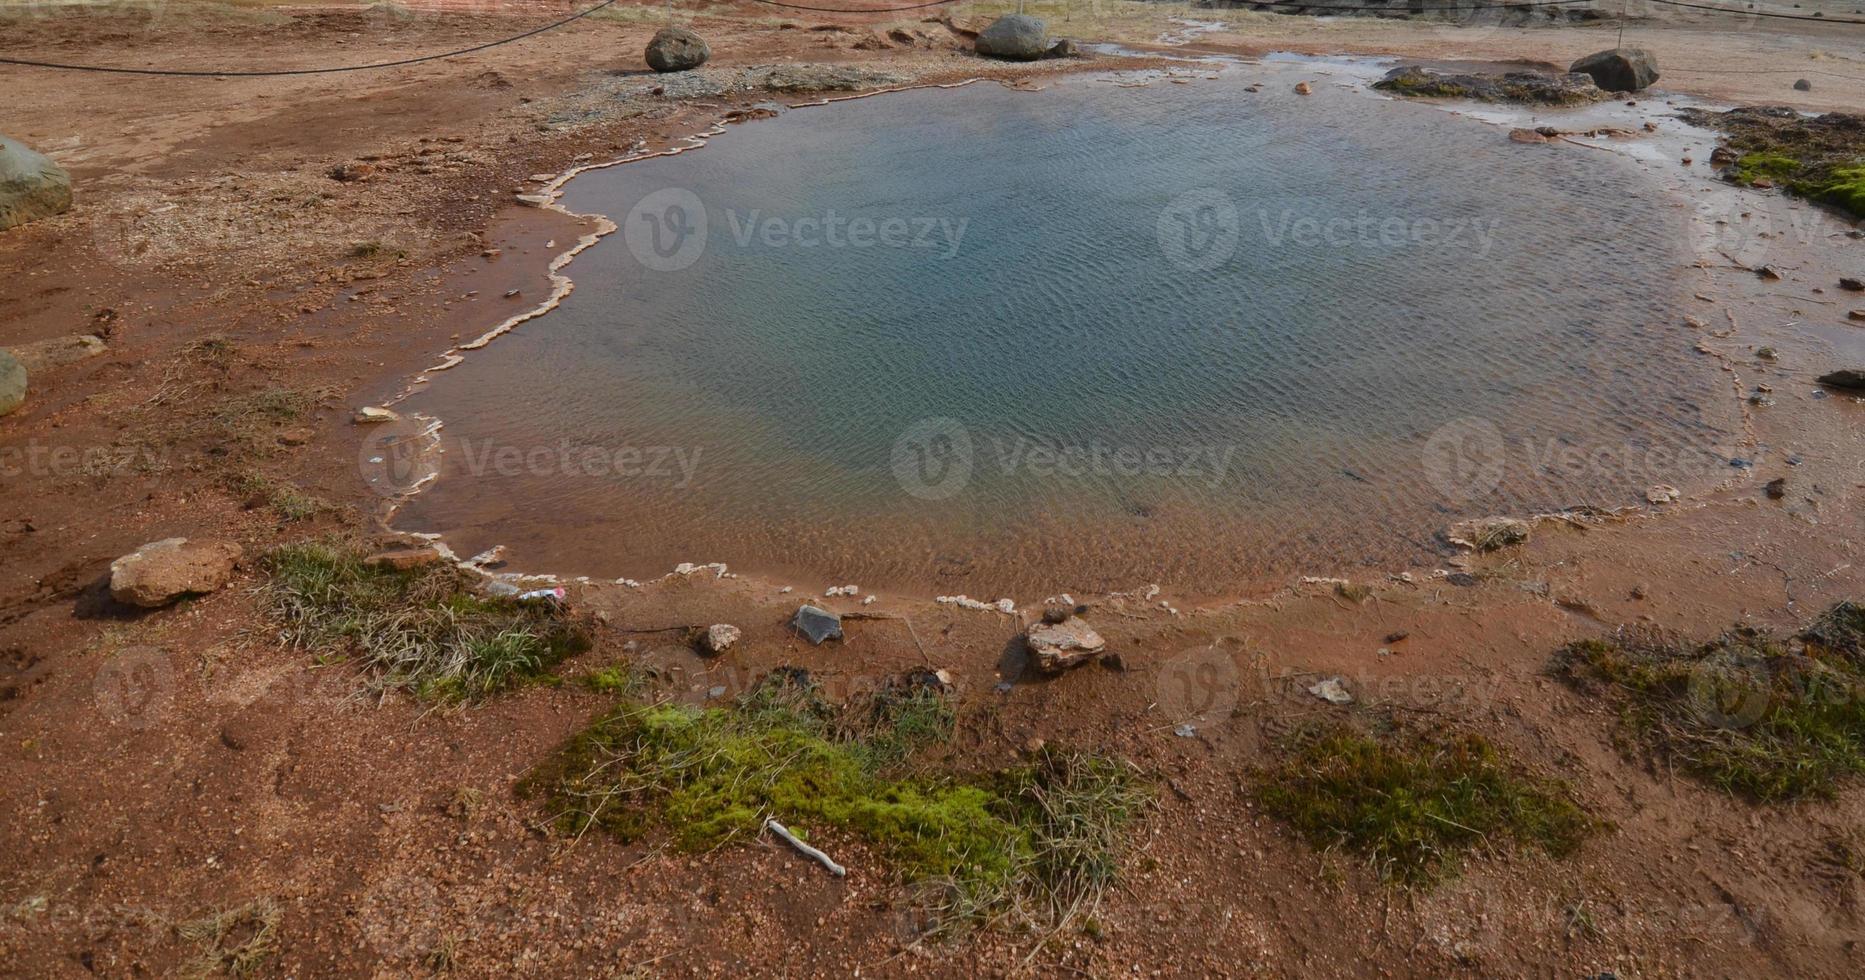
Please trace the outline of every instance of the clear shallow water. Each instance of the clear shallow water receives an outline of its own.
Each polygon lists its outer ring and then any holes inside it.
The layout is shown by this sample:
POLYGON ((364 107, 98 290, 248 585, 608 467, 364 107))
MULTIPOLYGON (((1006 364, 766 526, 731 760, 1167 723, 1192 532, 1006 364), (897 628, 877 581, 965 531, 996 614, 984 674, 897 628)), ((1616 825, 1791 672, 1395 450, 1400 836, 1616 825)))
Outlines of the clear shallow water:
POLYGON ((625 227, 568 268, 578 287, 562 308, 473 354, 407 406, 446 420, 443 479, 404 511, 404 527, 443 531, 464 551, 503 542, 525 568, 641 578, 690 560, 878 588, 1020 596, 1165 583, 1184 592, 1218 592, 1276 573, 1431 560, 1438 530, 1460 517, 1634 501, 1655 482, 1688 487, 1726 474, 1732 393, 1681 323, 1686 235, 1681 211, 1609 153, 1511 145, 1499 131, 1422 107, 1349 97, 1243 93, 1241 79, 1135 89, 1082 81, 1031 94, 990 86, 884 95, 734 127, 702 150, 585 175, 569 187, 567 208, 609 214, 625 227))

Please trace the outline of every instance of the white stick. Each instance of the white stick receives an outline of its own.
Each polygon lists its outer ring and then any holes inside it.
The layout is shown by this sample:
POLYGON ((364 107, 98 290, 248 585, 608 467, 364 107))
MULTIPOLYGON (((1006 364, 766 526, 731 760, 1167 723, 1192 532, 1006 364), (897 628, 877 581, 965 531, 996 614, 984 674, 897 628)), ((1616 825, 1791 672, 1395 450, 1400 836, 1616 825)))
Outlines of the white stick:
POLYGON ((837 877, 845 877, 846 869, 820 850, 802 841, 774 818, 767 818, 766 827, 776 833, 800 852, 821 864, 837 877))

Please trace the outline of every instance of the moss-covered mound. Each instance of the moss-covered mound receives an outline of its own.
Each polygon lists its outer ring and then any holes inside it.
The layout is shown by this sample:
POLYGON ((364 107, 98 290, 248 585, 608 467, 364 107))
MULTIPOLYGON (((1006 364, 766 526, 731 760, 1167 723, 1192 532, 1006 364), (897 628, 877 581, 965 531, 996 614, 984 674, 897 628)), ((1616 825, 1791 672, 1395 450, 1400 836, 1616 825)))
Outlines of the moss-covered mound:
POLYGON ((1554 671, 1585 692, 1610 698, 1621 709, 1621 741, 1627 748, 1642 747, 1679 762, 1683 770, 1722 789, 1765 802, 1830 796, 1842 782, 1865 774, 1865 607, 1840 602, 1799 635, 1784 639, 1748 627, 1733 629, 1709 643, 1691 644, 1650 631, 1623 630, 1614 638, 1570 644, 1555 657, 1554 671))
POLYGON ((1856 217, 1865 217, 1865 115, 1835 112, 1811 118, 1787 107, 1743 107, 1722 113, 1688 109, 1681 114, 1690 123, 1720 130, 1726 134, 1725 146, 1716 157, 1728 179, 1745 186, 1777 186, 1792 194, 1831 205, 1856 217))
POLYGON ((937 884, 926 892, 941 911, 968 918, 1014 909, 1062 915, 1112 882, 1124 833, 1151 796, 1128 765, 1091 755, 1046 751, 1026 766, 960 777, 902 769, 913 753, 948 736, 954 722, 943 696, 932 689, 896 686, 859 705, 832 709, 799 671, 777 673, 726 709, 664 703, 624 703, 577 735, 519 785, 520 795, 541 801, 558 831, 574 836, 595 825, 628 841, 662 831, 679 850, 704 851, 757 835, 770 817, 801 833, 830 827, 868 839, 888 858, 903 882, 937 884))
POLYGON ((1577 73, 1512 72, 1500 75, 1449 74, 1431 71, 1417 66, 1402 66, 1391 71, 1372 87, 1397 95, 1416 98, 1468 99, 1499 103, 1546 105, 1585 105, 1605 99, 1610 94, 1598 88, 1589 76, 1577 73))
POLYGON ((1290 740, 1283 761, 1256 774, 1256 797, 1268 813, 1280 819, 1317 847, 1346 849, 1364 856, 1383 878, 1410 886, 1429 885, 1453 872, 1467 853, 1513 844, 1560 856, 1569 853, 1599 826, 1572 799, 1564 784, 1531 776, 1493 744, 1474 734, 1389 730, 1368 733, 1341 726, 1308 731, 1290 740))

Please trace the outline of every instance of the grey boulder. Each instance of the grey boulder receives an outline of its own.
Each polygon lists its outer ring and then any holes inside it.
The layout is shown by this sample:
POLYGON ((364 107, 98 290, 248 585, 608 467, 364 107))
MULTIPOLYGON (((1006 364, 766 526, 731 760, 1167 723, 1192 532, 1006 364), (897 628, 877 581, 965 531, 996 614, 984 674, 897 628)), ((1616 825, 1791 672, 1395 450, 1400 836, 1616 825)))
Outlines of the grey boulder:
POLYGON ((19 408, 25 401, 27 390, 28 375, 26 367, 16 358, 5 350, 0 350, 0 416, 8 415, 19 408))
POLYGON ((72 206, 72 189, 69 174, 49 158, 7 137, 0 136, 0 231, 34 220, 62 213, 72 206))
POLYGON ((646 60, 654 71, 663 73, 691 70, 704 64, 710 57, 710 48, 699 35, 689 29, 678 27, 668 27, 660 30, 654 35, 646 49, 646 60))
POLYGON ((1616 48, 1595 53, 1579 59, 1570 67, 1570 71, 1589 75, 1600 89, 1612 92, 1636 92, 1648 87, 1660 78, 1655 56, 1642 48, 1616 48))
POLYGON ((975 43, 975 50, 980 55, 1013 60, 1034 60, 1044 57, 1048 52, 1046 25, 1041 19, 1023 14, 1011 14, 999 18, 980 33, 975 43))
POLYGON ((836 613, 806 604, 799 608, 792 621, 792 625, 813 644, 818 645, 829 639, 841 639, 843 635, 840 617, 836 613))

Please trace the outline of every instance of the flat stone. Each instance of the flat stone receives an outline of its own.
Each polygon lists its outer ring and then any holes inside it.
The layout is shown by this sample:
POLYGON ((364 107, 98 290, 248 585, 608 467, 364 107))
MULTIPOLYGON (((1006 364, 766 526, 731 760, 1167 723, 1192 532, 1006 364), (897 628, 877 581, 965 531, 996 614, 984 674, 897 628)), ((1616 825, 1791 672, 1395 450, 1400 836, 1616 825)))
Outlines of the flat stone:
POLYGON ((445 560, 445 556, 437 549, 432 547, 390 550, 370 555, 364 559, 364 564, 369 567, 388 570, 405 571, 437 564, 445 560))
POLYGON ((72 335, 15 346, 8 350, 30 373, 37 373, 78 362, 107 352, 107 345, 102 339, 94 335, 72 335))
POLYGON ((1828 373, 1817 378, 1818 383, 1832 387, 1856 391, 1865 391, 1865 369, 1845 369, 1828 373))
POLYGON ((238 544, 221 540, 170 538, 148 544, 111 563, 110 594, 118 602, 143 608, 160 608, 187 596, 214 592, 225 585, 244 550, 238 544))
POLYGON ((1038 669, 1046 673, 1059 673, 1091 661, 1104 651, 1107 642, 1085 621, 1073 615, 1061 622, 1040 624, 1027 632, 1025 641, 1038 669))

